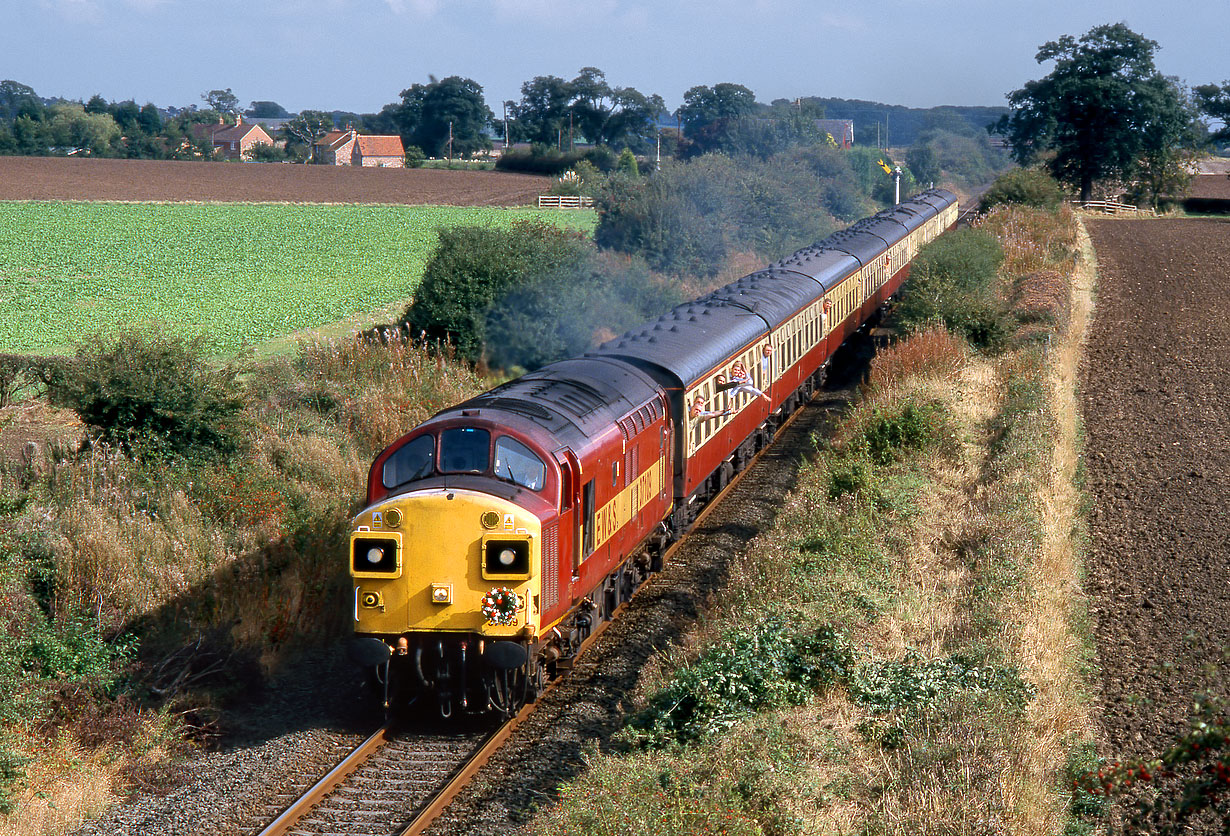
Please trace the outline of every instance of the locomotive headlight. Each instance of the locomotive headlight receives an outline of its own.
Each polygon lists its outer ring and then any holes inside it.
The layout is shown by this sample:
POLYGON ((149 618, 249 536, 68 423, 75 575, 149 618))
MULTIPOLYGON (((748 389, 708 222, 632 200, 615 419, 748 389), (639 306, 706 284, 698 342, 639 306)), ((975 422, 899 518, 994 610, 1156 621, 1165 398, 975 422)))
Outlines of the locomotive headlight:
POLYGON ((528 578, 531 571, 531 551, 529 538, 489 537, 484 538, 482 546, 482 567, 483 577, 491 579, 516 578, 528 578))
POLYGON ((356 577, 388 578, 401 576, 401 532, 388 532, 383 536, 373 537, 369 531, 360 531, 351 535, 351 572, 356 577))

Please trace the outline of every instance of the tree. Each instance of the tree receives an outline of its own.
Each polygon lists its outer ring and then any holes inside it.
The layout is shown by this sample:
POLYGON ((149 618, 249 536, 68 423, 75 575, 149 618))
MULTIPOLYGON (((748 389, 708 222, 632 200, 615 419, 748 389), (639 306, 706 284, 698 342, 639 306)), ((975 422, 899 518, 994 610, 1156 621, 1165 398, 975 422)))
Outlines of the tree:
POLYGON ((568 86, 571 92, 571 111, 577 128, 591 143, 643 150, 654 133, 657 117, 666 110, 664 99, 657 95, 646 96, 633 88, 613 88, 607 84, 604 73, 595 67, 585 67, 568 86))
POLYGON ((1214 132, 1210 138, 1215 141, 1230 140, 1230 81, 1224 81, 1221 85, 1213 84, 1200 85, 1193 88, 1196 105, 1207 116, 1222 123, 1222 128, 1214 132))
POLYGON ((106 99, 99 94, 95 93, 85 104, 84 109, 86 113, 97 114, 110 112, 110 106, 106 99))
POLYGON ((291 115, 286 109, 276 102, 272 101, 251 101, 248 111, 243 112, 245 116, 255 119, 272 118, 270 119, 283 118, 287 118, 291 115))
POLYGON ((907 165, 918 181, 926 183, 938 181, 941 171, 937 154, 931 146, 924 144, 917 144, 908 150, 906 156, 907 165))
POLYGON ((104 156, 111 153, 113 144, 120 139, 121 131, 111 114, 87 114, 81 104, 60 104, 53 107, 48 126, 52 144, 61 148, 82 150, 89 154, 104 156))
POLYGON ((494 117, 485 103, 481 85, 471 79, 453 76, 441 80, 431 77, 430 84, 416 84, 402 92, 402 106, 399 116, 403 141, 406 145, 416 145, 432 156, 441 156, 448 152, 468 158, 476 151, 492 147, 486 132, 494 117))
POLYGON ((1044 78, 1030 82, 1007 96, 1012 111, 994 124, 992 130, 1009 138, 1015 160, 1026 166, 1050 151, 1046 164, 1056 178, 1079 188, 1082 201, 1090 199, 1095 183, 1108 179, 1129 177, 1150 143, 1170 144, 1177 132, 1174 121, 1187 122, 1176 84, 1158 73, 1152 57, 1159 45, 1120 23, 1096 27, 1077 40, 1067 35, 1043 45, 1035 58, 1038 62, 1055 61, 1054 70, 1044 78))
POLYGON ((561 131, 567 127, 570 106, 573 94, 570 83, 556 76, 539 76, 521 85, 522 100, 509 109, 512 121, 512 140, 525 140, 554 146, 558 145, 561 131))
POLYGON ((43 120, 44 108, 41 100, 31 87, 12 80, 2 80, 0 84, 0 120, 11 122, 21 116, 26 116, 39 121, 43 120))
POLYGON ((756 110, 755 94, 745 86, 729 83, 719 83, 713 87, 695 86, 684 93, 684 103, 677 112, 683 124, 684 136, 704 147, 733 123, 751 116, 756 110))
POLYGON ((157 107, 152 103, 147 103, 140 110, 137 122, 141 130, 148 135, 157 135, 162 131, 163 123, 162 117, 157 107))
POLYGON ((201 98, 208 104, 210 109, 220 113, 239 113, 239 98, 234 95, 230 87, 223 90, 211 90, 202 94, 201 98))
POLYGON ((137 127, 140 115, 140 110, 133 99, 113 105, 109 110, 122 132, 127 133, 137 127))
POLYGON ((281 130, 289 151, 294 146, 301 146, 306 154, 305 160, 310 161, 314 155, 314 144, 316 139, 334 129, 334 123, 330 114, 320 111, 304 110, 297 116, 284 124, 281 130))

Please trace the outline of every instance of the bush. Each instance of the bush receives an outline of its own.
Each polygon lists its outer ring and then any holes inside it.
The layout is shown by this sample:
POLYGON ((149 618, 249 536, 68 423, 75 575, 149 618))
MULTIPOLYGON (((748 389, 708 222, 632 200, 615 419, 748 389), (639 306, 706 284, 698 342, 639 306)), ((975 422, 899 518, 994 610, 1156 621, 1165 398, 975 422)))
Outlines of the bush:
POLYGON ((404 149, 405 166, 408 168, 418 168, 422 167, 427 158, 425 152, 417 146, 411 145, 404 149))
POLYGON ((229 455, 237 450, 242 436, 238 417, 244 405, 233 368, 215 369, 205 360, 204 337, 185 338, 159 330, 144 331, 128 328, 111 337, 96 336, 78 348, 75 361, 50 382, 49 395, 53 404, 74 409, 83 422, 98 431, 104 441, 155 453, 200 454, 208 457, 229 455))
POLYGON ((871 415, 864 425, 860 436, 852 446, 854 450, 865 453, 875 464, 886 465, 895 460, 900 452, 921 449, 936 440, 942 432, 940 425, 944 416, 937 405, 918 406, 907 401, 898 412, 890 412, 880 407, 873 408, 871 415))
POLYGON ((1064 201, 1064 195, 1061 185, 1047 173, 1038 169, 1014 169, 996 179, 990 188, 984 195, 980 203, 980 211, 986 212, 998 205, 1009 204, 1023 205, 1048 211, 1057 211, 1064 201))
POLYGON ((678 288, 654 279, 643 262, 600 253, 591 240, 533 219, 515 224, 511 229, 461 228, 441 232, 441 245, 428 264, 419 292, 404 317, 412 333, 452 342, 461 356, 473 361, 481 359, 501 368, 532 368, 585 351, 595 344, 666 310, 681 300, 678 288))
POLYGON ((647 708, 631 721, 634 737, 650 745, 689 742, 729 729, 743 715, 757 710, 802 703, 818 689, 849 678, 856 653, 843 634, 828 626, 805 635, 788 628, 780 618, 770 617, 746 629, 733 631, 707 649, 694 665, 680 670, 666 687, 652 697, 647 708))
POLYGON ((922 249, 915 260, 894 315, 896 324, 908 333, 924 330, 939 321, 951 331, 961 335, 975 347, 989 351, 1001 350, 1013 328, 1006 301, 999 296, 999 268, 1004 258, 1002 248, 994 236, 982 230, 962 229, 944 235, 922 249))
POLYGON ((486 321, 496 300, 523 284, 531 274, 576 268, 587 260, 593 247, 580 234, 564 231, 541 220, 518 221, 508 230, 471 226, 441 230, 439 246, 427 264, 422 281, 412 303, 403 316, 412 333, 426 332, 428 338, 453 342, 462 356, 473 361, 480 359, 487 341, 486 321))

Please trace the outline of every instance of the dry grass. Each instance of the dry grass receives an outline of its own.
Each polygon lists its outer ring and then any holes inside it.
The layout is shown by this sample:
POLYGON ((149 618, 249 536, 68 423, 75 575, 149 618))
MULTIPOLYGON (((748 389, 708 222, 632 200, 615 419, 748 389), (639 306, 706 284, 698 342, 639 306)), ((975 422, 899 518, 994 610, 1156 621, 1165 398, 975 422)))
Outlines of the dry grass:
POLYGON ((27 776, 28 788, 16 797, 16 809, 13 814, 0 818, 0 836, 56 836, 73 831, 84 821, 119 799, 114 790, 122 766, 114 748, 88 749, 80 745, 71 735, 64 734, 44 742, 28 754, 33 765, 27 776))
MULTIPOLYGON (((227 676, 250 676, 253 662, 269 673, 287 652, 341 634, 346 615, 336 606, 337 592, 345 581, 344 547, 349 517, 364 495, 368 465, 377 451, 437 410, 481 391, 485 384, 446 350, 415 344, 392 330, 376 341, 353 338, 302 345, 298 356, 259 360, 247 371, 246 450, 232 461, 136 462, 117 449, 98 444, 80 454, 50 444, 31 468, 11 465, 0 471, 0 492, 27 497, 0 533, 0 549, 15 550, 23 561, 49 561, 57 613, 87 612, 107 635, 141 626, 142 668, 171 699, 208 707, 210 687, 230 687, 227 676)), ((102 701, 90 729, 50 726, 56 742, 43 744, 37 717, 17 738, 34 756, 17 814, 0 819, 0 835, 62 833, 109 801, 130 782, 157 781, 169 755, 164 747, 132 732, 148 724, 154 735, 157 717, 102 701)), ((13 589, 35 608, 24 582, 13 589)))
POLYGON ((953 335, 940 324, 914 333, 909 339, 898 341, 878 353, 871 363, 868 390, 873 391, 880 389, 895 389, 910 380, 951 379, 965 367, 969 357, 969 348, 963 340, 953 335))
POLYGON ((1074 268, 1078 252, 1075 215, 1069 207, 1063 207, 1055 214, 1042 211, 1005 205, 995 207, 978 221, 978 226, 994 234, 1002 242, 1005 258, 1002 268, 1008 276, 1023 276, 1042 270, 1057 270, 1067 275, 1074 268))
POLYGON ((1061 833, 1066 821, 1065 799, 1053 792, 1069 747, 1091 737, 1092 724, 1079 667, 1085 649, 1074 627, 1085 604, 1080 582, 1080 556, 1073 541, 1073 531, 1080 526, 1081 496, 1076 484, 1080 453, 1076 380, 1092 306, 1093 272, 1092 249, 1082 227, 1080 243, 1084 256, 1076 268, 1071 293, 1071 314, 1064 338, 1057 344, 1049 366, 1051 407, 1058 425, 1048 479, 1041 494, 1043 531, 1042 544, 1028 570, 1027 583, 1031 592, 1019 617, 1021 625, 1018 652, 1022 668, 1037 690, 1012 751, 1016 754, 1012 772, 1006 777, 1013 833, 1032 835, 1061 833))

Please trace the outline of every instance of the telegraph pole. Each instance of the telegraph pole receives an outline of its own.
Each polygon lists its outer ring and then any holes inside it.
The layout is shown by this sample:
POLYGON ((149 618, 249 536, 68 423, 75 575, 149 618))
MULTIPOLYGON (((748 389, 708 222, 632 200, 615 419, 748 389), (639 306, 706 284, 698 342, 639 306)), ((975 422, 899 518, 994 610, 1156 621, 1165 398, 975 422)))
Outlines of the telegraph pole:
POLYGON ((449 165, 452 166, 453 156, 453 123, 450 119, 449 125, 448 148, 448 155, 449 165))

